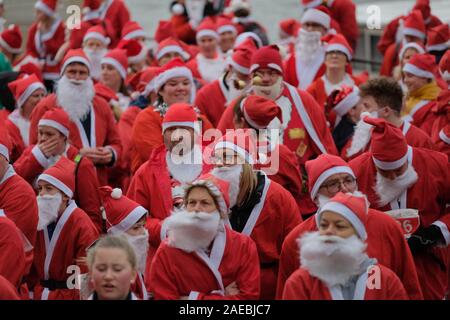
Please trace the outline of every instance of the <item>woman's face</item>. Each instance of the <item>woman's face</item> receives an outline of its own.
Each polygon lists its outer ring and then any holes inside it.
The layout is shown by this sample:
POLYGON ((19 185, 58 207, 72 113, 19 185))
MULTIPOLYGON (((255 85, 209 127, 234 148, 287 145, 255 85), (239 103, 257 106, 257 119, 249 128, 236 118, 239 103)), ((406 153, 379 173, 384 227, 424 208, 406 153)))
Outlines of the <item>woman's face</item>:
POLYGON ((206 188, 200 187, 195 187, 191 189, 187 198, 186 208, 188 212, 203 212, 210 213, 214 212, 218 210, 215 203, 213 198, 207 190, 206 188))
POLYGON ((122 84, 122 79, 119 73, 115 67, 109 64, 104 63, 101 67, 102 67, 101 76, 101 82, 113 90, 117 92, 118 88, 120 88, 121 82, 122 84))
POLYGON ((136 276, 136 272, 132 267, 128 259, 127 254, 124 250, 117 248, 98 248, 95 257, 90 273, 90 278, 91 284, 98 296, 98 300, 124 300, 129 293, 131 284, 134 283, 136 276))
POLYGON ((45 91, 42 89, 38 89, 34 91, 24 103, 22 106, 23 112, 23 114, 28 115, 30 115, 32 111, 37 104, 41 99, 45 97, 45 91))
POLYGON ((429 80, 430 79, 420 77, 408 72, 404 72, 404 82, 407 87, 409 92, 413 92, 421 88, 427 84, 428 84, 429 80))
POLYGON ((169 106, 175 103, 189 103, 190 99, 191 87, 192 86, 191 82, 188 78, 182 77, 177 77, 171 79, 167 81, 163 87, 159 92, 165 103, 169 105, 169 106))
POLYGON ((342 238, 348 238, 356 234, 355 230, 351 223, 345 218, 343 216, 331 211, 326 211, 322 213, 319 226, 319 231, 320 235, 333 236, 338 236, 342 238))

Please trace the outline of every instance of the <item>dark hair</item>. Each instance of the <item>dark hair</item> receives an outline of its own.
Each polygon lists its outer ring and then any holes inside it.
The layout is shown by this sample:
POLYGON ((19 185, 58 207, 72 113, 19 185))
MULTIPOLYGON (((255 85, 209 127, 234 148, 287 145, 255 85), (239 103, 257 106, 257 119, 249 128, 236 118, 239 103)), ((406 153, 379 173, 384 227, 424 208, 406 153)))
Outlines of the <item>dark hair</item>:
POLYGON ((392 78, 382 77, 378 77, 373 79, 368 80, 367 82, 360 86, 360 96, 363 97, 369 96, 373 97, 379 107, 388 107, 394 111, 399 114, 402 108, 403 100, 403 92, 399 84, 392 78))

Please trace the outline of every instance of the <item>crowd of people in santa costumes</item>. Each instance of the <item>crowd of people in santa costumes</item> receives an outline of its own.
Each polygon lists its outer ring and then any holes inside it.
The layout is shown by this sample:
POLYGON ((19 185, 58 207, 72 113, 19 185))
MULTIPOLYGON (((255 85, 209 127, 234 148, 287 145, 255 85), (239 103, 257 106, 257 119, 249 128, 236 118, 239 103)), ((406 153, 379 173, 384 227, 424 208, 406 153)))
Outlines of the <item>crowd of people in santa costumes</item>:
POLYGON ((153 36, 132 18, 124 0, 84 0, 80 28, 69 29, 58 15, 61 4, 56 0, 39 0, 35 2, 36 16, 24 42, 20 25, 6 26, 0 33, 0 249, 0 299, 45 300, 227 300, 392 300, 449 299, 450 289, 450 27, 431 13, 429 0, 417 0, 412 10, 388 24, 378 46, 384 57, 380 75, 354 74, 351 64, 357 45, 356 5, 350 0, 300 0, 298 4, 300 19, 286 17, 280 24, 280 39, 270 39, 264 26, 254 19, 251 0, 168 0, 170 20, 160 20, 153 36))

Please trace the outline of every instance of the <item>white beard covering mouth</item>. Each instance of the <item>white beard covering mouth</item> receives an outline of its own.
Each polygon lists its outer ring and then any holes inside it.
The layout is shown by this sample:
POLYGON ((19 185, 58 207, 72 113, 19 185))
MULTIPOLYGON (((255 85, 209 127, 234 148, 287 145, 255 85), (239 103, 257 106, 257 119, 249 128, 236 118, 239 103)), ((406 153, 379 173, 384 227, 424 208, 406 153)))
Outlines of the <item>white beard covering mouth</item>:
POLYGON ((378 171, 376 175, 376 180, 375 189, 379 199, 378 206, 382 207, 388 204, 395 199, 398 199, 402 193, 415 183, 418 179, 418 174, 412 166, 408 164, 408 168, 402 175, 397 177, 393 180, 383 177, 378 171))
POLYGON ((220 215, 218 211, 212 213, 200 212, 189 212, 185 209, 181 209, 173 212, 171 216, 166 219, 165 224, 167 225, 168 241, 168 245, 188 252, 191 252, 199 250, 205 250, 215 238, 219 229, 220 223, 220 215))
POLYGON ((57 102, 67 113, 72 120, 83 120, 90 109, 95 92, 93 81, 90 77, 81 81, 69 80, 64 74, 58 82, 56 92, 57 102))
POLYGON ((202 173, 203 167, 201 160, 202 154, 201 148, 197 145, 194 145, 194 150, 185 155, 177 155, 167 152, 166 156, 166 160, 167 168, 172 177, 182 183, 188 183, 194 181, 202 173))
POLYGON ((331 287, 335 285, 343 285, 347 283, 351 277, 361 274, 361 265, 367 257, 365 250, 367 245, 355 235, 345 239, 337 236, 330 236, 320 235, 319 232, 310 232, 305 234, 297 240, 300 248, 300 265, 304 268, 313 276, 324 282, 327 286, 331 287))
POLYGON ((240 188, 241 175, 243 171, 243 165, 236 165, 228 167, 215 167, 210 173, 217 177, 228 182, 229 184, 229 194, 230 208, 233 208, 237 203, 237 199, 239 194, 240 188))
POLYGON ((58 216, 58 212, 62 202, 62 196, 59 192, 53 195, 44 195, 42 196, 38 195, 36 199, 37 199, 39 218, 38 223, 37 230, 40 231, 46 228, 50 224, 56 221, 58 216))
POLYGON ((300 29, 298 37, 297 46, 297 50, 298 58, 306 64, 314 59, 316 54, 321 46, 321 33, 317 31, 307 31, 303 29, 300 29))
POLYGON ((137 271, 142 274, 145 272, 147 258, 149 246, 148 237, 149 239, 149 234, 146 229, 142 235, 132 236, 124 232, 123 235, 127 240, 134 250, 137 260, 137 271))
POLYGON ((239 80, 237 76, 233 73, 230 78, 225 80, 227 84, 229 89, 226 95, 227 104, 244 94, 251 90, 251 83, 249 83, 242 89, 236 89, 234 82, 235 81, 239 80))
POLYGON ((91 64, 91 75, 93 79, 99 80, 101 76, 101 70, 102 72, 101 65, 101 61, 108 51, 105 47, 105 49, 98 50, 94 50, 87 48, 83 49, 83 50, 87 56, 91 64))
POLYGON ((367 116, 371 118, 378 118, 377 111, 371 113, 363 112, 359 121, 356 126, 351 142, 351 146, 347 151, 347 156, 350 157, 365 149, 371 138, 371 131, 373 126, 363 121, 363 117, 367 116))
POLYGON ((256 95, 272 100, 276 100, 280 95, 282 91, 283 87, 283 77, 279 76, 276 82, 271 86, 264 86, 252 85, 252 89, 255 95, 256 95))

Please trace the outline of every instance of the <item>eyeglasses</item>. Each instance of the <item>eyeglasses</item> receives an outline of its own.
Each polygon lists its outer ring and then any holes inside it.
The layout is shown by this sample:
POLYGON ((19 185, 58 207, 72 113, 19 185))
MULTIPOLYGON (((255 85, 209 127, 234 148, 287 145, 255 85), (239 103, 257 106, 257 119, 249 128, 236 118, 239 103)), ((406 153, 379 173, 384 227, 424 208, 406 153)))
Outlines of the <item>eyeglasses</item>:
POLYGON ((348 189, 354 188, 356 185, 356 179, 352 177, 346 177, 345 179, 341 180, 333 180, 326 184, 324 184, 319 188, 326 188, 329 194, 330 193, 336 193, 341 190, 341 185, 343 185, 348 189))

